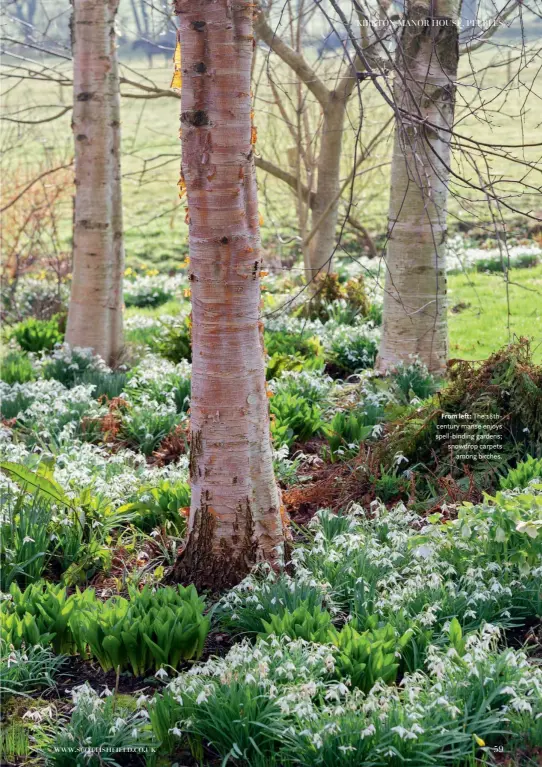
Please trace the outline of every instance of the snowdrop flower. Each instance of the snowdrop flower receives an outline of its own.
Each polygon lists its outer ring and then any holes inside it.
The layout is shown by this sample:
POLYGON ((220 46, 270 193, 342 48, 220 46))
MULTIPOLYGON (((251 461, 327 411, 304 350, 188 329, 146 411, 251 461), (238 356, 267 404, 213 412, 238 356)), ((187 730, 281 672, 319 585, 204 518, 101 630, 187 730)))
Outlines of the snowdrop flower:
POLYGON ((207 691, 203 690, 199 693, 199 694, 196 699, 196 704, 199 705, 207 701, 208 697, 207 691))
POLYGON ((160 668, 155 674, 155 677, 162 679, 168 678, 168 674, 166 670, 164 668, 160 668))

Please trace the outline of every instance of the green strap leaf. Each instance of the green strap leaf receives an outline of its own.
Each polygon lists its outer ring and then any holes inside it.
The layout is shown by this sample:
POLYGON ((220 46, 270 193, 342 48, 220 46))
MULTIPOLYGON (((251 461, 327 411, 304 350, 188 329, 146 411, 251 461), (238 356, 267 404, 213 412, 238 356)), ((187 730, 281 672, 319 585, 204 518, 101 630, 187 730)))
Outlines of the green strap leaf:
POLYGON ((31 470, 22 464, 6 461, 0 461, 0 468, 9 478, 20 486, 27 492, 34 494, 41 492, 48 496, 56 502, 67 506, 71 506, 71 502, 65 495, 63 490, 59 484, 55 481, 31 470))

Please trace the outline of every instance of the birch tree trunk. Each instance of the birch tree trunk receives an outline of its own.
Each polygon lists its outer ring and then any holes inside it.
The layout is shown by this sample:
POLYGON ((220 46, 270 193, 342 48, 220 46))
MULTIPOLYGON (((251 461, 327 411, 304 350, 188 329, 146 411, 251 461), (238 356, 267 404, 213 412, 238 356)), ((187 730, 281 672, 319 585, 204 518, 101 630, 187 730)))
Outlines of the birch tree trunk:
POLYGON ((382 336, 377 367, 383 371, 416 354, 432 372, 441 373, 445 370, 448 349, 446 309, 447 289, 445 255, 446 223, 450 158, 450 130, 453 124, 458 56, 458 30, 456 25, 460 11, 460 0, 409 0, 407 18, 396 60, 395 101, 398 110, 392 164, 387 257, 382 336))
POLYGON ((74 93, 73 126, 75 151, 75 164, 74 265, 66 334, 66 341, 73 346, 90 347, 111 364, 120 351, 122 326, 119 322, 122 303, 122 271, 119 267, 122 251, 122 220, 120 186, 118 76, 114 38, 114 17, 118 0, 74 0, 73 24, 74 38, 74 93))
POLYGON ((261 249, 251 130, 250 74, 253 51, 253 3, 239 0, 176 0, 176 11, 179 16, 182 57, 182 168, 188 196, 191 298, 192 302, 192 377, 190 470, 192 493, 187 546, 176 568, 175 577, 190 580, 200 588, 220 589, 239 582, 257 561, 279 562, 283 554, 283 529, 280 498, 273 471, 260 310, 261 249))
POLYGON ((121 356, 124 344, 123 325, 123 280, 125 264, 123 229, 123 213, 121 173, 121 118, 119 73, 116 38, 114 22, 120 0, 110 0, 111 25, 110 30, 111 55, 110 90, 112 145, 111 167, 112 173, 111 188, 112 266, 110 309, 111 318, 110 331, 111 335, 110 344, 110 356, 113 364, 117 363, 121 356))

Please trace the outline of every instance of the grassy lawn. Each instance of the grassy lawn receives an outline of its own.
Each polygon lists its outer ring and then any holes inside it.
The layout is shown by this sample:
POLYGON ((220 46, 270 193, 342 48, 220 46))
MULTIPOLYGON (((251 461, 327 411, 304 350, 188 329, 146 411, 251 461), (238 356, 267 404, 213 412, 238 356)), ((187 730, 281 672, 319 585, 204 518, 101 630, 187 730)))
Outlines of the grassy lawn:
MULTIPOLYGON (((449 314, 450 356, 471 359, 482 359, 509 341, 506 286, 502 275, 491 275, 480 273, 449 275, 449 314), (467 304, 466 308, 454 311, 459 304, 467 304)), ((509 298, 510 306, 510 337, 525 336, 533 339, 536 360, 542 360, 542 266, 528 269, 517 269, 510 272, 509 298)))

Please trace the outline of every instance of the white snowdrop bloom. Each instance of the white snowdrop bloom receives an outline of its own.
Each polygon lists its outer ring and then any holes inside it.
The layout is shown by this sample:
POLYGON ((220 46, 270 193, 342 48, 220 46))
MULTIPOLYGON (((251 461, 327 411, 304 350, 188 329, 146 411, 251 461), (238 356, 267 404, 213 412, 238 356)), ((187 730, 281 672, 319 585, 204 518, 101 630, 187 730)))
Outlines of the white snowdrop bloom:
POLYGON ((362 738, 366 738, 371 736, 375 734, 376 730, 375 725, 371 724, 362 730, 360 734, 362 738))
POLYGON ((523 698, 516 697, 511 702, 511 707, 515 710, 519 712, 526 712, 532 714, 533 712, 531 704, 523 698))
POLYGON ((160 668, 155 674, 156 678, 163 679, 168 678, 168 676, 169 676, 167 672, 164 668, 160 668))
POLYGON ((317 749, 321 749, 323 746, 323 741, 321 737, 318 733, 313 733, 311 739, 313 744, 317 749))
POLYGON ((513 687, 507 686, 503 688, 502 688, 500 692, 501 695, 514 695, 517 693, 516 692, 513 687))
POLYGON ((402 726, 399 725, 391 728, 391 731, 397 733, 401 739, 406 740, 416 739, 416 734, 402 726))

